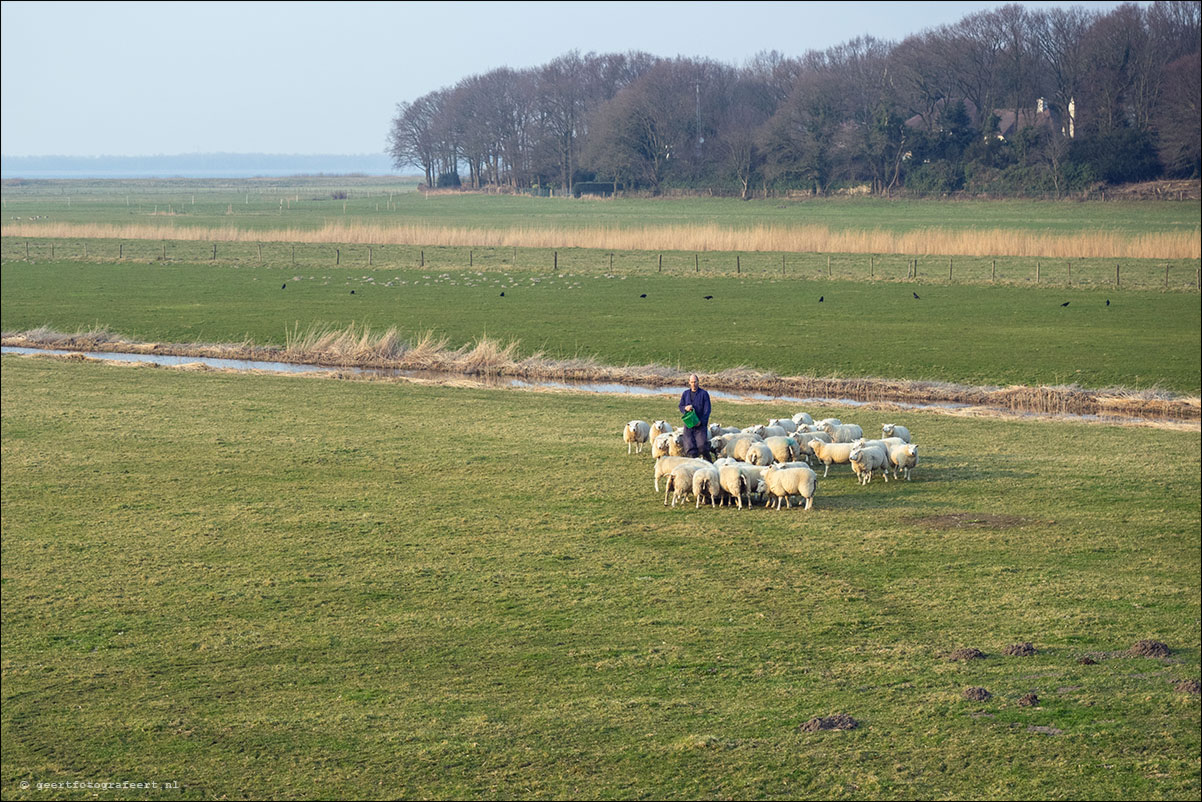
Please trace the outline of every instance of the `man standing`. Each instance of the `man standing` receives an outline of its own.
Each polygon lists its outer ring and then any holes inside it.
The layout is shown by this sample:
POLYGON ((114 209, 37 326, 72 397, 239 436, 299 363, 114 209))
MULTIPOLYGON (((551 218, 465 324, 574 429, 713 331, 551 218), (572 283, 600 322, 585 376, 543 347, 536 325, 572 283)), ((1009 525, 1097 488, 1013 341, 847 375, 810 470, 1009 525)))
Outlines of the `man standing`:
POLYGON ((695 426, 684 428, 684 447, 687 455, 694 458, 699 457, 706 458, 708 451, 708 424, 711 411, 710 397, 707 391, 700 388, 698 374, 690 374, 689 379, 689 388, 683 392, 679 404, 679 409, 683 417, 690 411, 694 412, 698 420, 695 426))

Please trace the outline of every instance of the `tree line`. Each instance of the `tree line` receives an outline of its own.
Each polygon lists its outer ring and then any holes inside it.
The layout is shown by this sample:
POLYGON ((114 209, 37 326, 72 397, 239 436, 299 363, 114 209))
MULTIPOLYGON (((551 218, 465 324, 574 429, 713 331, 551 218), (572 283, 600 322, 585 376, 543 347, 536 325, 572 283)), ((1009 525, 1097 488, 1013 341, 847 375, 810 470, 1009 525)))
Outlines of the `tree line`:
POLYGON ((739 67, 703 58, 661 58, 641 52, 603 54, 570 52, 541 67, 519 70, 500 68, 399 104, 388 134, 388 152, 397 168, 419 167, 429 187, 534 189, 586 193, 704 188, 741 195, 802 190, 821 194, 853 188, 878 194, 913 193, 1063 194, 1100 184, 1199 176, 1202 171, 1200 24, 1202 2, 1158 0, 1147 7, 1125 4, 1105 13, 1074 7, 1031 11, 1017 3, 976 13, 896 42, 863 37, 796 57, 765 51, 739 67))

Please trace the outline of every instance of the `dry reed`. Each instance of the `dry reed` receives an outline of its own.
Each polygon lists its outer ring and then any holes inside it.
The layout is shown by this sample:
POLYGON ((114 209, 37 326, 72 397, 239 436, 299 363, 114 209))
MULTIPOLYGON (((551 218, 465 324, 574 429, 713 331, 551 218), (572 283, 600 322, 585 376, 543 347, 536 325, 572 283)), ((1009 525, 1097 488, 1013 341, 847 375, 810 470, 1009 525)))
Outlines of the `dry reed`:
MULTIPOLYGON (((248 341, 232 344, 169 344, 132 342, 101 328, 67 335, 44 328, 2 334, 3 345, 229 358, 349 367, 438 372, 454 375, 611 383, 657 387, 685 385, 689 371, 660 365, 606 366, 591 358, 553 359, 539 353, 520 358, 518 340, 503 343, 485 336, 458 348, 449 348, 447 339, 427 331, 411 343, 402 340, 394 327, 380 334, 353 324, 345 329, 322 327, 288 331, 284 348, 257 346, 248 341)), ((1073 385, 989 387, 920 381, 901 381, 867 377, 852 378, 799 376, 787 377, 742 366, 701 376, 704 384, 712 389, 784 397, 855 400, 884 406, 933 404, 958 405, 1024 414, 1153 417, 1193 421, 1202 420, 1202 398, 1179 396, 1155 389, 1137 391, 1120 388, 1090 390, 1073 385)))
POLYGON ((620 228, 614 227, 556 228, 530 226, 492 229, 419 224, 388 226, 331 223, 317 229, 250 230, 231 227, 182 227, 140 224, 136 225, 48 223, 4 223, 3 236, 22 237, 229 242, 272 242, 380 245, 412 245, 466 247, 574 248, 617 251, 650 251, 836 253, 925 256, 936 255, 1077 258, 1198 259, 1202 253, 1202 234, 1198 231, 1122 235, 1112 231, 1084 231, 1070 234, 1004 229, 959 230, 931 227, 904 232, 853 229, 835 230, 823 225, 763 225, 739 228, 708 224, 620 228))

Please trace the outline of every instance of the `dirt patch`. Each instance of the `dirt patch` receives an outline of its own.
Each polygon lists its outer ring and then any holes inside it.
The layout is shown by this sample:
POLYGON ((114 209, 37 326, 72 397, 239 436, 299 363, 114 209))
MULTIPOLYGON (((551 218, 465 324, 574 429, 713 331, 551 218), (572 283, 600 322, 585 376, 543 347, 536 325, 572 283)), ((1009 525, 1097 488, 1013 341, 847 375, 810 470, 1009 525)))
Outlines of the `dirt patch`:
POLYGON ((1085 655, 1078 658, 1077 663, 1083 665, 1096 665, 1098 661, 1089 655, 1085 655))
POLYGON ((1027 732, 1037 733, 1051 735, 1061 735, 1064 731, 1054 727, 1031 725, 1027 727, 1027 732))
POLYGON ((989 699, 993 696, 988 690, 982 687, 968 687, 963 692, 964 698, 971 701, 984 701, 989 699))
POLYGON ((1008 656, 1032 656, 1036 654, 1036 650, 1030 642, 1025 643, 1013 644, 1004 648, 1003 653, 1008 656))
POLYGON ((815 717, 799 726, 799 730, 803 732, 816 732, 822 730, 850 730, 859 726, 859 722, 846 713, 839 713, 826 717, 815 717))
POLYGON ((1002 529, 1015 528, 1033 523, 1030 519, 1009 515, 998 515, 969 512, 960 512, 925 517, 914 519, 914 523, 934 529, 948 530, 953 529, 1002 529))
POLYGON ((1130 651, 1133 655, 1147 657, 1161 658, 1169 656, 1171 651, 1167 645, 1161 642, 1153 640, 1140 640, 1131 647, 1130 651))
POLYGON ((1039 697, 1034 693, 1028 693, 1019 698, 1018 702, 1019 706, 1028 707, 1039 706, 1039 697))
POLYGON ((1199 695, 1202 691, 1202 684, 1197 680, 1183 680, 1175 683, 1174 688, 1177 692, 1186 694, 1199 695))
POLYGON ((963 661, 981 659, 986 658, 986 654, 975 648, 967 647, 969 648, 959 648, 950 653, 947 659, 954 661, 963 661))

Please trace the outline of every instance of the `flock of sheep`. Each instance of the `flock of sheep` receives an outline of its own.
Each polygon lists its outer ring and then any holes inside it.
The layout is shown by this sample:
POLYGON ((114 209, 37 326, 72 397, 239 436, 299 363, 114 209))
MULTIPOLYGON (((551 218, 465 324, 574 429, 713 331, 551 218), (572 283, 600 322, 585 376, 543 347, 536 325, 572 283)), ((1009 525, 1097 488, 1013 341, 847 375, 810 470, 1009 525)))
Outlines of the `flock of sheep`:
POLYGON ((629 453, 641 453, 648 442, 655 460, 654 485, 657 493, 664 478, 664 506, 682 504, 692 495, 698 508, 706 499, 714 507, 732 501, 740 508, 752 505, 752 496, 758 496, 767 505, 791 507, 794 496, 808 510, 812 508, 818 477, 810 461, 824 464, 823 478, 828 475, 831 465, 850 464, 861 485, 866 485, 879 473, 887 483, 890 469, 896 479, 902 474, 908 480, 918 460, 917 449, 906 426, 884 423, 880 439, 864 439, 862 427, 832 418, 815 422, 809 414, 803 412, 786 419, 771 419, 767 425, 756 425, 742 429, 709 424, 711 459, 688 457, 684 451, 683 430, 660 420, 650 424, 636 419, 626 424, 623 437, 629 453))

